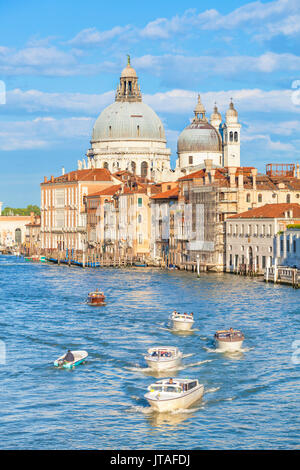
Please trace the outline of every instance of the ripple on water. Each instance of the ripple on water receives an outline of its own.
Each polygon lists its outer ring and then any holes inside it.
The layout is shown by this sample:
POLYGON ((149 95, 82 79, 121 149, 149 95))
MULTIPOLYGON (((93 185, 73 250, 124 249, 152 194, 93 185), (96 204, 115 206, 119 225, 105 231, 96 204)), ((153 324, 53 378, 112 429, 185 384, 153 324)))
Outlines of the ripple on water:
POLYGON ((181 448, 193 449, 274 448, 295 448, 299 441, 297 417, 299 412, 298 366, 292 363, 292 343, 299 333, 299 291, 237 276, 204 273, 199 279, 191 273, 150 269, 83 269, 26 263, 18 259, 2 256, 0 260, 0 339, 5 342, 7 361, 0 369, 1 419, 2 430, 1 447, 9 449, 86 448, 176 449, 181 448), (184 354, 181 365, 173 371, 166 371, 166 376, 198 378, 205 388, 204 398, 188 409, 167 413, 153 412, 144 397, 148 386, 160 376, 146 366, 143 357, 150 345, 176 345, 184 354), (230 326, 241 329, 245 335, 244 349, 238 354, 221 353, 214 348, 213 337, 215 330, 230 326), (67 348, 88 350, 87 362, 71 371, 55 368, 52 363, 67 348), (186 334, 169 330, 168 316, 175 309, 179 311, 194 311, 196 328, 186 334), (91 308, 84 303, 87 293, 97 287, 103 289, 107 296, 107 306, 100 308, 91 308), (80 436, 80 442, 75 438, 74 428, 80 436))

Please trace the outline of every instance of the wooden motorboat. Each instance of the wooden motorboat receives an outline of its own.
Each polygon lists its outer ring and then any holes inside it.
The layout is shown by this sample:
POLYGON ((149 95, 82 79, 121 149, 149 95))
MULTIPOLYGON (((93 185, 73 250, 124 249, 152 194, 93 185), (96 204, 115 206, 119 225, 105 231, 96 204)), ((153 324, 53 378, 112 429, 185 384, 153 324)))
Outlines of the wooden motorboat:
POLYGON ((197 379, 165 379, 167 380, 162 380, 150 385, 148 388, 148 393, 145 394, 145 397, 152 408, 160 412, 172 411, 173 410, 187 408, 202 397, 204 392, 204 385, 199 383, 197 379))
POLYGON ((191 329, 194 323, 194 318, 192 312, 191 314, 185 313, 182 314, 178 312, 175 311, 171 314, 170 319, 172 324, 172 328, 175 330, 181 330, 186 331, 191 329))
POLYGON ((216 332, 214 336, 216 343, 218 349, 225 351, 236 351, 240 349, 241 349, 243 343, 244 337, 243 333, 239 330, 235 330, 231 328, 228 330, 220 330, 216 332))
POLYGON ((176 347, 154 347, 149 349, 148 350, 148 354, 144 358, 150 368, 158 371, 168 369, 173 369, 177 367, 180 363, 182 358, 182 352, 176 347))
POLYGON ((75 359, 72 361, 67 361, 65 360, 66 354, 65 354, 54 361, 54 366, 59 367, 68 368, 66 369, 71 369, 80 364, 83 363, 88 356, 87 352, 83 350, 78 350, 74 351, 70 351, 75 359))
POLYGON ((97 290, 93 292, 90 292, 88 295, 87 301, 88 305, 95 306, 99 306, 106 305, 104 293, 97 290))

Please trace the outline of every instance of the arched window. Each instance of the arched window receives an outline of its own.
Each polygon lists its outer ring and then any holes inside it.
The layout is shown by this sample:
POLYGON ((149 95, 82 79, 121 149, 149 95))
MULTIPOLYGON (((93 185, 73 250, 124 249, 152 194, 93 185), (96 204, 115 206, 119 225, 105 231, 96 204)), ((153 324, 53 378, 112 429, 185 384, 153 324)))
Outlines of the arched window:
POLYGON ((290 203, 291 202, 291 198, 290 194, 287 194, 286 199, 286 203, 290 203))
POLYGON ((238 132, 234 132, 234 141, 237 142, 238 142, 238 132))
POLYGON ((137 125, 137 135, 139 138, 140 134, 140 127, 141 126, 137 125))
POLYGON ((109 169, 108 168, 108 162, 104 162, 103 164, 103 168, 109 169))
POLYGON ((143 177, 147 177, 148 169, 148 163, 144 161, 143 163, 142 161, 141 168, 141 176, 143 177))
POLYGON ((193 156, 189 156, 189 164, 193 164, 193 156))
POLYGON ((248 193, 246 196, 246 202, 250 203, 251 199, 251 195, 248 193))
POLYGON ((230 139, 230 142, 233 142, 233 132, 231 131, 229 135, 230 139))
POLYGON ((142 221, 142 216, 140 213, 138 216, 138 223, 141 223, 142 221))
POLYGON ((109 126, 109 137, 112 137, 112 128, 113 127, 109 126))
POLYGON ((136 172, 136 164, 133 160, 131 163, 131 170, 134 175, 136 172))
POLYGON ((258 203, 261 203, 262 201, 262 194, 258 194, 258 203))

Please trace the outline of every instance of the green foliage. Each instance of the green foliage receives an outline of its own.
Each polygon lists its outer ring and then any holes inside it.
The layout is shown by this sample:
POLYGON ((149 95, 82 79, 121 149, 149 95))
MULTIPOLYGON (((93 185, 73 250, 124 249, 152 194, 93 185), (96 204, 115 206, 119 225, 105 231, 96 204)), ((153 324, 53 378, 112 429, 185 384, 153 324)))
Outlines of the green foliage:
POLYGON ((36 215, 40 215, 40 208, 36 205, 29 205, 25 208, 17 208, 5 207, 2 211, 2 215, 5 216, 15 215, 26 216, 30 215, 31 211, 32 212, 36 215))
POLYGON ((300 224, 288 224, 287 227, 288 229, 292 228, 290 229, 300 229, 300 224))

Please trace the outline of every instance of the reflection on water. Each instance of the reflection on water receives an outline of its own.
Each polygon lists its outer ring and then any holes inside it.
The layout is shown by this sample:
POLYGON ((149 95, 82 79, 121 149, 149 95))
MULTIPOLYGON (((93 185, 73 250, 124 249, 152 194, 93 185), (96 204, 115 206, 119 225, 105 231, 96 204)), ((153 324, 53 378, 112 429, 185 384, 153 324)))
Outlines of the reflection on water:
POLYGON ((175 449, 270 448, 286 449, 298 446, 299 366, 292 363, 292 343, 299 330, 299 291, 237 276, 204 273, 199 280, 193 273, 152 269, 82 269, 73 267, 31 264, 15 258, 2 256, 0 260, 0 339, 6 343, 7 363, 0 366, 1 417, 2 429, 1 447, 7 449, 88 448, 175 449), (161 377, 198 378, 205 391, 202 401, 185 410, 161 414, 152 411, 144 397, 148 386, 161 377), (176 369, 157 373, 146 367, 143 357, 147 349, 154 345, 176 345, 183 353, 182 362, 176 369), (236 353, 218 352, 212 339, 216 330, 229 327, 241 329, 245 335, 243 349, 236 353), (57 370, 52 362, 68 349, 85 349, 89 355, 86 363, 71 370, 57 370), (173 309, 194 312, 195 320, 193 331, 170 331, 168 319, 173 309), (108 305, 97 309, 84 304, 87 293, 96 288, 104 290, 108 305))

